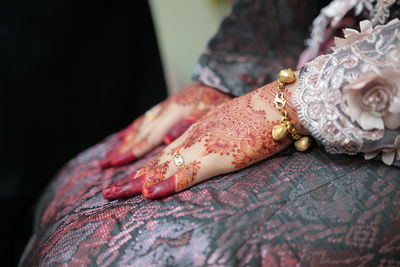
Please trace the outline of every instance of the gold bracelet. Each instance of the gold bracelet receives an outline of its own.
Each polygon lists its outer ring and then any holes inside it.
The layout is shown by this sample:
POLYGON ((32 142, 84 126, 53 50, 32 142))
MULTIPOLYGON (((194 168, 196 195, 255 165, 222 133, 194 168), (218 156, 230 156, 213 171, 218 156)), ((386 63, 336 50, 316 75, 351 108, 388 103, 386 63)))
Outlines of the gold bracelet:
POLYGON ((296 81, 296 77, 294 71, 290 69, 284 69, 279 72, 277 81, 278 83, 278 91, 273 101, 281 114, 281 119, 280 124, 274 126, 272 130, 272 135, 273 139, 277 141, 282 140, 290 133, 291 136, 295 141, 294 145, 298 151, 306 151, 310 147, 311 143, 311 137, 301 135, 297 130, 292 122, 288 119, 288 112, 285 110, 286 100, 283 93, 286 85, 292 83, 296 81))

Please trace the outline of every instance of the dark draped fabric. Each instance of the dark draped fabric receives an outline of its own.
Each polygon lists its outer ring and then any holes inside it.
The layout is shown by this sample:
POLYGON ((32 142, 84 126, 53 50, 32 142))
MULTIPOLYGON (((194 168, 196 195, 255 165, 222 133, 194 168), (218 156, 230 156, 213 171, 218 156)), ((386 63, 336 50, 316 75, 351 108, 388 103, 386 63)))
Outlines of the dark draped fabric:
POLYGON ((281 69, 291 67, 295 70, 300 53, 305 49, 305 41, 308 37, 311 23, 318 14, 321 8, 328 4, 331 0, 270 0, 266 1, 254 0, 240 0, 235 2, 231 12, 223 21, 217 32, 209 42, 207 48, 201 56, 194 74, 194 79, 225 92, 238 96, 243 95, 275 79, 277 72, 281 69))
POLYGON ((365 161, 362 157, 327 154, 316 146, 308 153, 287 151, 242 170, 214 178, 162 200, 148 200, 138 196, 125 200, 106 201, 102 196, 101 188, 124 178, 153 157, 162 147, 156 149, 142 160, 126 166, 104 170, 99 168, 97 162, 116 141, 116 136, 112 136, 103 143, 89 149, 73 159, 59 172, 42 197, 36 215, 34 232, 21 260, 21 266, 232 266, 293 266, 349 266, 399 266, 400 242, 400 169, 388 166, 376 161, 365 161))
POLYGON ((29 238, 32 222, 33 207, 40 193, 53 175, 65 161, 84 149, 96 143, 107 135, 124 127, 140 114, 166 97, 166 93, 151 15, 146 1, 47 1, 7 1, 0 2, 0 187, 1 223, 0 234, 2 238, 0 251, 5 259, 2 266, 11 266, 16 263, 29 238))

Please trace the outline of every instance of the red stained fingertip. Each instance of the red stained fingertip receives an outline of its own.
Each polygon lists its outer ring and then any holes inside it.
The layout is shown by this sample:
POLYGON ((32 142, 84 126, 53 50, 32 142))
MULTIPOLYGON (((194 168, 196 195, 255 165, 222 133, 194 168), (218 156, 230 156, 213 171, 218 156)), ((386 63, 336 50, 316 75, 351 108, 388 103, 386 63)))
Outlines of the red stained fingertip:
POLYGON ((176 181, 175 176, 173 176, 169 178, 155 185, 154 185, 147 187, 143 187, 142 193, 145 198, 153 199, 157 199, 166 197, 176 192, 176 181))
POLYGON ((166 135, 163 139, 163 142, 168 145, 169 144, 171 143, 183 134, 195 121, 196 120, 188 119, 182 119, 174 125, 171 129, 166 135))
POLYGON ((117 137, 120 139, 122 139, 129 133, 133 126, 132 124, 126 127, 126 128, 122 130, 117 133, 117 137))
POLYGON ((136 158, 136 156, 131 152, 127 152, 123 154, 116 157, 112 159, 111 160, 111 165, 114 166, 121 166, 129 163, 135 160, 136 158))
POLYGON ((117 156, 118 154, 118 150, 115 148, 112 149, 106 152, 106 157, 103 159, 98 161, 99 166, 103 169, 109 168, 112 167, 111 160, 112 158, 117 156))
POLYGON ((144 176, 135 179, 129 182, 128 182, 121 184, 115 184, 108 187, 103 188, 102 193, 103 193, 103 197, 109 200, 119 199, 124 198, 128 198, 137 195, 141 193, 144 181, 144 176))
POLYGON ((110 160, 106 158, 107 159, 99 160, 98 162, 99 166, 101 167, 99 168, 105 169, 111 167, 112 165, 110 160))

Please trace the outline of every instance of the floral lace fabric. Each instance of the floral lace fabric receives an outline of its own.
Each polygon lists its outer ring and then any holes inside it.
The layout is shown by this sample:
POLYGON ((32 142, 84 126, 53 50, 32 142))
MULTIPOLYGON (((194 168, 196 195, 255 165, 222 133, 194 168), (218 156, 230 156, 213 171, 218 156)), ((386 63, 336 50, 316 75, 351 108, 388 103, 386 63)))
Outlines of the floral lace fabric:
MULTIPOLYGON (((395 130, 381 129, 364 130, 346 115, 346 107, 343 100, 343 88, 360 77, 364 73, 374 69, 385 68, 391 62, 388 58, 399 43, 400 22, 396 21, 384 27, 380 27, 362 39, 351 44, 338 49, 332 54, 320 56, 303 67, 300 74, 299 83, 295 98, 297 110, 301 121, 317 140, 323 144, 329 153, 340 153, 353 154, 361 152, 367 152, 395 144, 395 139, 400 133, 400 129, 395 130)), ((395 164, 399 164, 398 159, 395 164)))

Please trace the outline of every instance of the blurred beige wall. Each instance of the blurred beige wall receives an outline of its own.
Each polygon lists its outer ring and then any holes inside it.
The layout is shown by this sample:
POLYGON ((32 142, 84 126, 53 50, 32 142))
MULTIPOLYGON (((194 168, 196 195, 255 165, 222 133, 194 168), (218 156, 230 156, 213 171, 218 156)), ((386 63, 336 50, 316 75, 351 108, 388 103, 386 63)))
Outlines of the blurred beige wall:
POLYGON ((160 50, 162 62, 169 93, 172 93, 187 85, 191 82, 191 77, 197 61, 201 53, 205 48, 209 40, 217 30, 224 16, 229 12, 232 0, 149 0, 160 50))

